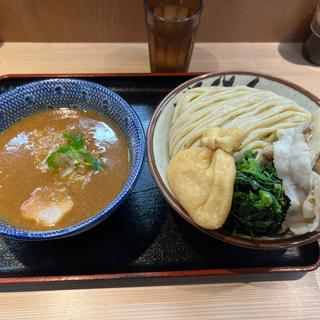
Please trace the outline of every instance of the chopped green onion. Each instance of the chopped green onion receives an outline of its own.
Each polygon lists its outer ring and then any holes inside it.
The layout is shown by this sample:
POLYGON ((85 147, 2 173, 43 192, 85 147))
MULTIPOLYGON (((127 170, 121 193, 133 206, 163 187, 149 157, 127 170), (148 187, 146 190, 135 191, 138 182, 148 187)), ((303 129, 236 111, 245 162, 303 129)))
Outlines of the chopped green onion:
POLYGON ((58 167, 66 164, 71 165, 81 164, 90 167, 94 171, 100 171, 103 167, 101 160, 97 159, 94 155, 85 149, 85 140, 83 135, 79 133, 73 132, 63 134, 63 136, 67 141, 67 143, 59 147, 55 151, 50 154, 46 160, 46 164, 51 171, 55 171, 58 167))

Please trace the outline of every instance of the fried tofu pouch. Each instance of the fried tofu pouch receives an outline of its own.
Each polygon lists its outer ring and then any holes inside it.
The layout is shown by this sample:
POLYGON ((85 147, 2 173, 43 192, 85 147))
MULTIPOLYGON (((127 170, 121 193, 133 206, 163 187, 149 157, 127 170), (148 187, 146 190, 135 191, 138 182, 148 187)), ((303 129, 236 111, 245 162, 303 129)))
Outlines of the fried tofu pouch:
POLYGON ((167 173, 169 183, 177 199, 189 214, 194 221, 200 226, 209 229, 217 229, 223 226, 228 216, 232 203, 233 194, 236 172, 236 167, 232 152, 237 151, 244 137, 244 133, 238 128, 221 129, 221 128, 214 127, 207 130, 201 139, 201 147, 196 147, 187 149, 180 151, 170 160, 167 173))
POLYGON ((212 150, 216 150, 216 149, 220 148, 227 152, 231 153, 235 151, 238 151, 242 141, 243 141, 245 135, 243 131, 236 127, 232 127, 228 129, 225 129, 216 127, 212 127, 205 132, 201 139, 200 144, 202 146, 206 146, 212 150))
POLYGON ((230 154, 221 149, 214 151, 206 147, 198 147, 180 151, 170 161, 167 174, 170 186, 178 200, 186 210, 194 221, 200 226, 209 229, 216 229, 221 227, 225 222, 228 216, 232 202, 236 168, 234 159, 230 154))

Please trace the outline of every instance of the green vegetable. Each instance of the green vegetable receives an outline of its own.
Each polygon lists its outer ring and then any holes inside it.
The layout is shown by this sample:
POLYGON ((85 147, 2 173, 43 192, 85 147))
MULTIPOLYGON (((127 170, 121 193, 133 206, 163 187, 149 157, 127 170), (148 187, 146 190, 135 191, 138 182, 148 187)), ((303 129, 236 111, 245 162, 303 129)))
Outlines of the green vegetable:
POLYGON ((67 141, 67 143, 61 146, 56 150, 49 155, 46 161, 47 166, 51 171, 55 170, 59 167, 74 166, 72 165, 82 164, 90 167, 94 171, 98 171, 102 169, 102 164, 100 160, 96 158, 93 154, 85 150, 85 140, 83 135, 76 132, 64 133, 63 136, 67 141))
POLYGON ((230 214, 223 228, 234 234, 239 234, 248 235, 253 237, 260 236, 269 236, 277 234, 281 230, 281 225, 286 215, 289 204, 289 200, 284 193, 281 180, 277 175, 275 168, 270 165, 266 166, 262 166, 256 158, 256 153, 250 151, 245 153, 244 159, 237 163, 237 169, 233 201, 230 214))
POLYGON ((74 133, 67 133, 63 134, 63 136, 68 142, 70 146, 76 150, 79 150, 84 148, 85 146, 85 142, 84 138, 82 134, 78 134, 78 135, 74 133))

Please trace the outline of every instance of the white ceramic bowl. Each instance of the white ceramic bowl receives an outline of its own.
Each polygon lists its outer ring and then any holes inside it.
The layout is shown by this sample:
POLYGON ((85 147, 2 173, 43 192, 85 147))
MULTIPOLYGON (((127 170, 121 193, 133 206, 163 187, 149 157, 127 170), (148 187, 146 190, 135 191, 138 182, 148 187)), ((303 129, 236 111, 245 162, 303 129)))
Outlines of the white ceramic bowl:
POLYGON ((152 174, 155 180, 169 204, 174 208, 177 213, 194 226, 211 236, 227 242, 247 247, 265 249, 279 249, 301 245, 314 241, 320 238, 320 233, 316 232, 310 233, 300 236, 295 236, 274 238, 270 239, 266 238, 259 238, 257 241, 250 238, 242 238, 233 236, 226 233, 222 230, 208 230, 196 225, 176 199, 169 185, 166 174, 169 161, 168 140, 169 142, 169 130, 175 106, 181 95, 187 90, 195 87, 220 85, 225 86, 245 85, 251 87, 272 91, 280 95, 291 99, 311 112, 317 110, 320 106, 319 99, 308 91, 292 83, 272 76, 256 73, 235 71, 237 72, 210 73, 202 75, 192 79, 182 84, 171 92, 161 101, 153 115, 148 128, 147 135, 147 154, 149 166, 152 174))

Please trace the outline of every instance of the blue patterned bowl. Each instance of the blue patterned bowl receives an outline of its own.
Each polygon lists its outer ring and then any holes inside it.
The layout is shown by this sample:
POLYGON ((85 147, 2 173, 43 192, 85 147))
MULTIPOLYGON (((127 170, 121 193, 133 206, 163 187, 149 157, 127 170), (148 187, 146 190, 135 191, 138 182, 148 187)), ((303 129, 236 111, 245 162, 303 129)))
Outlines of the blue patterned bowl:
POLYGON ((0 233, 23 240, 39 240, 60 238, 73 235, 84 231, 94 226, 110 216, 113 211, 119 206, 135 183, 141 169, 144 160, 145 140, 143 128, 137 115, 133 109, 122 98, 112 91, 100 85, 86 81, 74 79, 51 79, 35 82, 18 87, 4 94, 0 95, 0 133, 21 119, 25 117, 41 111, 49 110, 55 108, 79 108, 93 111, 106 117, 111 120, 119 127, 125 138, 128 144, 130 152, 131 166, 130 173, 127 182, 116 198, 105 208, 100 212, 86 220, 78 224, 66 228, 49 231, 30 231, 19 229, 0 221, 0 233))

